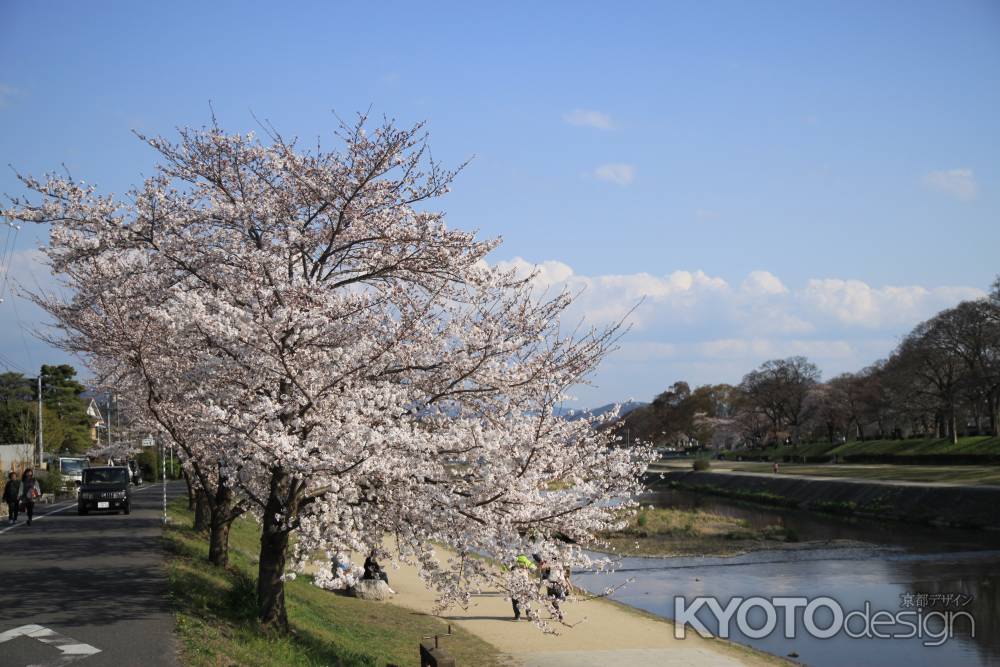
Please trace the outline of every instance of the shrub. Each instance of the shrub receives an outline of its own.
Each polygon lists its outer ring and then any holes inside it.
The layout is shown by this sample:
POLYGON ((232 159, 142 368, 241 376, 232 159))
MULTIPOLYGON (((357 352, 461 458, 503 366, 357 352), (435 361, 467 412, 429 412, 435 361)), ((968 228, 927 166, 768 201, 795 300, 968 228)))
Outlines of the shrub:
POLYGON ((648 518, 645 512, 640 512, 637 516, 636 522, 638 527, 645 527, 648 522, 648 518))
POLYGON ((693 461, 693 470, 698 471, 705 471, 710 469, 711 465, 709 459, 700 458, 693 461))
POLYGON ((37 479, 39 483, 42 493, 46 493, 59 494, 63 489, 63 481, 61 473, 58 469, 50 469, 46 471, 38 471, 37 479))

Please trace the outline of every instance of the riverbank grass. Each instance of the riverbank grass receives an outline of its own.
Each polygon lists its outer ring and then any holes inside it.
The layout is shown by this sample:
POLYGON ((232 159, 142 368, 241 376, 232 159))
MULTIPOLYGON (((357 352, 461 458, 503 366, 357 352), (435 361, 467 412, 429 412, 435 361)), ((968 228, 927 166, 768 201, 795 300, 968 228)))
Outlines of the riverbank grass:
POLYGON ((634 515, 623 530, 601 536, 617 554, 627 556, 729 555, 774 548, 781 543, 798 541, 798 535, 776 524, 762 528, 754 528, 745 520, 704 511, 668 508, 643 508, 634 515))
POLYGON ((852 457, 880 458, 882 463, 904 462, 909 463, 947 463, 946 457, 963 457, 975 461, 976 457, 1000 457, 1000 436, 968 436, 959 438, 957 444, 948 439, 914 439, 851 441, 844 443, 804 443, 797 446, 787 445, 751 450, 736 450, 722 454, 728 460, 740 458, 744 460, 791 461, 819 462, 825 460, 850 461, 852 457))
MULTIPOLYGON (((418 667, 418 643, 422 637, 447 633, 447 625, 437 618, 388 603, 365 601, 338 595, 313 586, 307 576, 286 583, 286 601, 292 633, 286 637, 264 636, 255 619, 255 556, 260 535, 254 522, 246 519, 235 522, 230 537, 230 566, 225 569, 213 567, 207 561, 207 537, 190 529, 193 518, 183 499, 170 505, 170 522, 165 531, 170 592, 176 615, 182 664, 189 667, 254 666, 307 666, 380 667, 387 664, 418 667)), ((454 627, 452 636, 441 640, 460 665, 503 665, 496 648, 465 631, 454 627)))

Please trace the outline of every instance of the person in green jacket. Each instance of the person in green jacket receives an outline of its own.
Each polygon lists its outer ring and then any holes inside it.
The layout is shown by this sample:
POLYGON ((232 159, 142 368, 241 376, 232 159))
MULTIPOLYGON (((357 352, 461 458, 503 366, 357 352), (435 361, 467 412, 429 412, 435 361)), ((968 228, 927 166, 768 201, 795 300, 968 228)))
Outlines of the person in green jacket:
POLYGON ((13 524, 17 521, 19 509, 20 483, 15 472, 11 471, 8 479, 4 487, 3 498, 8 507, 9 524, 13 524))

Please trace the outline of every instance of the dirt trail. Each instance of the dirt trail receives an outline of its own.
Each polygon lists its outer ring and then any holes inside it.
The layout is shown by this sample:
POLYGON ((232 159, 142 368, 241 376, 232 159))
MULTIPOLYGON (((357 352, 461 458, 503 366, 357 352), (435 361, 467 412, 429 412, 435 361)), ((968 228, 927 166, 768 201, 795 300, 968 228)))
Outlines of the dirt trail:
MULTIPOLYGON (((601 599, 569 601, 563 605, 567 623, 574 627, 559 626, 559 635, 545 635, 527 620, 513 621, 511 602, 500 593, 488 593, 474 597, 469 609, 449 609, 440 617, 477 635, 511 657, 515 663, 529 667, 594 667, 611 665, 626 667, 720 666, 788 664, 782 660, 722 641, 701 638, 691 631, 683 641, 673 637, 673 624, 601 599)), ((388 569, 392 587, 398 592, 392 603, 426 613, 432 613, 435 595, 426 589, 413 567, 404 566, 399 569, 388 569)))

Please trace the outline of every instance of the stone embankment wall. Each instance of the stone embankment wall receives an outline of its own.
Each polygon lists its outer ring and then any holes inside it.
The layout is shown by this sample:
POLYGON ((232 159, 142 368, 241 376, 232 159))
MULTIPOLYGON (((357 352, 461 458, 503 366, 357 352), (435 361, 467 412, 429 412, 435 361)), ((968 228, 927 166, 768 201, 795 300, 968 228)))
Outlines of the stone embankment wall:
POLYGON ((686 490, 716 494, 759 503, 838 514, 862 516, 926 524, 981 528, 1000 530, 1000 486, 938 486, 915 483, 887 483, 808 478, 791 476, 719 472, 672 471, 649 475, 648 483, 654 488, 663 485, 686 490))

